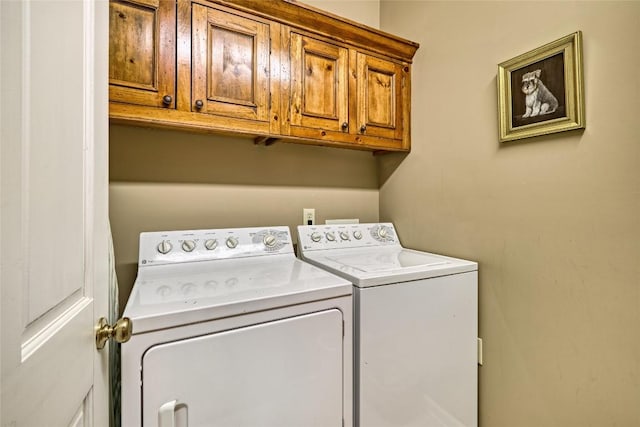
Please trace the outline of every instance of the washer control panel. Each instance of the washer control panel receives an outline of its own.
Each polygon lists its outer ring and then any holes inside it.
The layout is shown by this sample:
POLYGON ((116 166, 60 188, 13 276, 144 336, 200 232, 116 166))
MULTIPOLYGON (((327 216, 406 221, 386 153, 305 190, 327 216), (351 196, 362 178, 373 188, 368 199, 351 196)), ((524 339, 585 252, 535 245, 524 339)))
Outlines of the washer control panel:
POLYGON ((298 226, 298 237, 301 250, 317 250, 381 246, 399 245, 399 243, 395 229, 392 223, 371 223, 366 224, 314 225, 306 225, 298 226))
POLYGON ((247 257, 289 253, 293 255, 293 247, 289 228, 285 226, 276 227, 198 230, 169 231, 157 232, 145 232, 140 234, 139 259, 139 266, 159 265, 176 263, 247 257))

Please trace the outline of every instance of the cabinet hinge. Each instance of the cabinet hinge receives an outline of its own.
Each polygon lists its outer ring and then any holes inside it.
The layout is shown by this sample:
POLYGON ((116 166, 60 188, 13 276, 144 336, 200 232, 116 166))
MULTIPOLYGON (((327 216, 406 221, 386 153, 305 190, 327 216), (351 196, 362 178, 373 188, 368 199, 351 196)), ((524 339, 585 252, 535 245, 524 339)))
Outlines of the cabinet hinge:
POLYGON ((342 335, 344 339, 345 333, 345 323, 346 322, 342 321, 342 335))
POLYGON ((270 56, 272 52, 272 40, 273 39, 269 38, 269 52, 270 56))

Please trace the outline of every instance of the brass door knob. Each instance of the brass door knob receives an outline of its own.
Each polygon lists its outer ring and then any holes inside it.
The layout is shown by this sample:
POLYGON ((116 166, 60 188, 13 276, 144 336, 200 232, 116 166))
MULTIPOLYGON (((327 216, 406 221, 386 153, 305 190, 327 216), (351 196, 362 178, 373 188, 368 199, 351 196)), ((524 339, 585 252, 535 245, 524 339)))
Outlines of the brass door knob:
POLYGON ((195 106, 198 110, 202 109, 202 108, 204 105, 203 101, 199 99, 195 101, 195 106))
POLYGON ((170 106, 173 100, 171 95, 165 95, 162 99, 163 104, 166 106, 170 106))
POLYGON ((362 124, 364 125, 361 125, 360 130, 361 133, 365 133, 366 129, 366 125, 362 124))
POLYGON ((132 323, 130 319, 126 317, 120 319, 112 326, 108 324, 106 317, 100 318, 96 327, 96 348, 99 350, 103 349, 108 339, 114 338, 116 342, 121 343, 127 342, 131 338, 132 332, 132 323))
POLYGON ((341 126, 341 127, 343 131, 347 131, 349 126, 347 122, 343 122, 341 126))

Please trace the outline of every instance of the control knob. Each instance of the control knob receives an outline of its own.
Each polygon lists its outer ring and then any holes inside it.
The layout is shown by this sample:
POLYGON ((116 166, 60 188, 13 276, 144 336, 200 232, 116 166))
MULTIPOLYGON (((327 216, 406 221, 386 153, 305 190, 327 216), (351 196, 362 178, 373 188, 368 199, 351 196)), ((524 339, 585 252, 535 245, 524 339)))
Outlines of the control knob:
POLYGON ((157 248, 158 252, 162 254, 166 254, 170 252, 172 249, 172 245, 169 240, 164 240, 158 244, 157 248))
POLYGON ((209 239, 205 241, 205 248, 208 250, 213 250, 217 247, 218 243, 216 239, 209 239))
POLYGON ((313 232, 310 237, 313 242, 319 242, 321 239, 321 234, 317 232, 313 232))
POLYGON ((188 295, 192 294, 197 290, 197 286, 194 283, 188 282, 181 285, 181 290, 184 295, 188 295))
POLYGON ((342 230, 339 234, 341 239, 342 240, 344 241, 349 240, 349 234, 347 232, 343 231, 342 230))
POLYGON ((161 285, 163 286, 158 287, 156 291, 157 294, 162 297, 165 297, 171 294, 172 292, 172 288, 166 285, 161 285))
POLYGON ((353 235, 356 240, 361 240, 362 238, 362 233, 358 230, 357 230, 353 232, 353 235))
POLYGON ((184 240, 181 246, 184 251, 187 252, 192 252, 195 248, 196 245, 194 241, 192 240, 184 240))
POLYGON ((231 236, 233 237, 228 237, 226 240, 226 246, 231 249, 233 249, 237 247, 238 243, 238 238, 231 236))
POLYGON ((388 229, 385 227, 380 227, 377 232, 378 237, 382 239, 386 239, 389 235, 388 229))
POLYGON ((332 242, 335 241, 335 236, 333 232, 328 232, 324 234, 327 240, 332 242))
POLYGON ((208 280, 210 281, 206 281, 204 285, 205 288, 210 290, 214 290, 217 288, 218 284, 219 283, 215 280, 208 280))
POLYGON ((273 248, 277 245, 278 241, 277 237, 272 234, 268 234, 264 236, 263 241, 264 245, 269 248, 273 248))

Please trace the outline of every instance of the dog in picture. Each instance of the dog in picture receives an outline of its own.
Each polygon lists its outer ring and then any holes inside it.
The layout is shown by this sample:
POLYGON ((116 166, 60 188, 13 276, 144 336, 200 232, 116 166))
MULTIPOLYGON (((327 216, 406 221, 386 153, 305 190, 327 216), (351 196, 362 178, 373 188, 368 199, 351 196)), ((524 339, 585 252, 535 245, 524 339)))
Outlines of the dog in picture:
POLYGON ((555 112, 559 104, 557 99, 542 82, 540 79, 541 73, 540 69, 526 73, 522 77, 522 90, 525 95, 526 113, 521 117, 525 118, 530 117, 534 117, 539 115, 548 114, 555 112))

